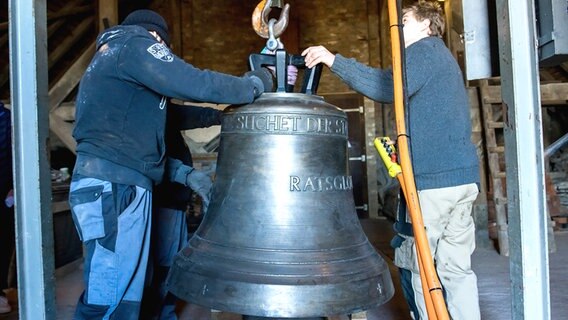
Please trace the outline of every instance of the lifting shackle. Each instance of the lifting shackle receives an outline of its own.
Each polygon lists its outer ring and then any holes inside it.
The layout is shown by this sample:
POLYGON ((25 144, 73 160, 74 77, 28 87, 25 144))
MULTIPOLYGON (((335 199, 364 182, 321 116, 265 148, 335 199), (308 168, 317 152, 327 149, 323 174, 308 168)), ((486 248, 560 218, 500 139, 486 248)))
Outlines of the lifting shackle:
POLYGON ((284 32, 288 25, 289 19, 289 13, 290 5, 288 4, 283 5, 283 0, 261 0, 256 7, 252 15, 252 24, 253 28, 258 35, 264 38, 268 39, 266 47, 270 50, 276 50, 279 42, 278 37, 284 32), (269 20, 269 15, 273 8, 281 8, 282 10, 278 19, 273 18, 269 20))

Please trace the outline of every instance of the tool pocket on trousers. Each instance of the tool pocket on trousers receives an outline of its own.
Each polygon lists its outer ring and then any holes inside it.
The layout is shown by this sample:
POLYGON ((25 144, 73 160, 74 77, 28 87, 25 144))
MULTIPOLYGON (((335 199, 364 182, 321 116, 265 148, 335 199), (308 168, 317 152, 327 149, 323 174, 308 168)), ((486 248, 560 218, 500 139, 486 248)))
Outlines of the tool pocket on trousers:
POLYGON ((135 199, 137 191, 136 186, 132 185, 129 185, 113 183, 112 185, 113 195, 113 199, 115 208, 117 215, 121 215, 130 205, 135 199))
POLYGON ((91 262, 88 283, 88 289, 87 296, 89 304, 104 305, 116 305, 117 301, 118 283, 118 254, 107 249, 95 241, 95 248, 91 262))
POLYGON ((410 237, 406 237, 404 241, 401 243, 399 247, 395 248, 395 256, 394 263, 397 267, 409 270, 415 273, 419 273, 419 269, 417 267, 417 261, 415 256, 414 243, 414 238, 410 237))
POLYGON ((69 198, 69 202, 71 206, 72 216, 78 231, 80 239, 84 242, 90 240, 103 237, 105 236, 102 199, 104 185, 100 185, 96 186, 91 186, 79 189, 71 192, 69 198))

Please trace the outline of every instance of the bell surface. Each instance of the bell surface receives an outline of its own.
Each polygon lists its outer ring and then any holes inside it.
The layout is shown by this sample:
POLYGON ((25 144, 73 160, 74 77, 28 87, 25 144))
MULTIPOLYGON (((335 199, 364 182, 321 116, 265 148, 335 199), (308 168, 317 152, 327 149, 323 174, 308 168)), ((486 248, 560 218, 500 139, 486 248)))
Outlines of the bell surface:
POLYGON ((252 104, 226 108, 223 117, 215 183, 213 187, 210 206, 200 226, 189 242, 176 256, 168 278, 169 290, 179 298, 209 308, 246 315, 265 317, 302 318, 354 313, 383 304, 393 296, 394 290, 387 264, 375 250, 363 232, 355 210, 352 179, 348 169, 347 117, 342 110, 324 101, 321 97, 297 93, 265 93, 252 104))

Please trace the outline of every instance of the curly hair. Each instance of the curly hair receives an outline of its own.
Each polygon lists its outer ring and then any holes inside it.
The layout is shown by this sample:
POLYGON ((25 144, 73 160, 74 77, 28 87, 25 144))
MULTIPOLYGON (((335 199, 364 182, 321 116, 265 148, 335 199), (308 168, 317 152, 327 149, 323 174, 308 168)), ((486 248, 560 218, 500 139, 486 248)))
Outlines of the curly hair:
POLYGON ((423 21, 426 19, 430 20, 430 35, 433 36, 442 37, 445 29, 445 20, 443 11, 440 5, 437 1, 420 1, 412 5, 405 7, 402 12, 404 15, 408 12, 412 12, 418 21, 423 21))

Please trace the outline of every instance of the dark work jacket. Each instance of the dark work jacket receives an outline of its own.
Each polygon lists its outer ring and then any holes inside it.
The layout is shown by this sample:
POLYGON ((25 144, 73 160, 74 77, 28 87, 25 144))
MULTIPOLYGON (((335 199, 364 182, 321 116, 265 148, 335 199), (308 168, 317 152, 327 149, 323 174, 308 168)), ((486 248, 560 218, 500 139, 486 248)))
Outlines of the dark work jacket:
MULTIPOLYGON (((216 109, 206 107, 190 106, 182 106, 171 103, 168 107, 166 127, 166 156, 180 160, 186 165, 193 167, 192 156, 180 130, 185 130, 197 128, 203 128, 221 124, 221 118, 222 112, 216 109)), ((177 183, 165 180, 155 187, 153 194, 153 205, 159 207, 184 210, 191 199, 192 190, 188 187, 177 183)))
POLYGON ((2 106, 0 106, 0 199, 3 203, 6 195, 13 186, 12 159, 11 138, 11 121, 10 110, 6 109, 2 106))
POLYGON ((250 78, 232 76, 211 71, 197 69, 176 56, 165 46, 157 42, 149 32, 138 26, 122 26, 118 25, 100 34, 97 40, 97 51, 81 80, 77 98, 76 123, 73 135, 77 142, 78 164, 75 168, 75 174, 89 176, 113 182, 145 186, 139 180, 150 180, 157 184, 162 180, 165 161, 165 129, 167 102, 166 96, 183 100, 236 104, 251 103, 254 99, 254 83, 250 78), (125 168, 128 173, 121 176, 119 168, 125 168))

